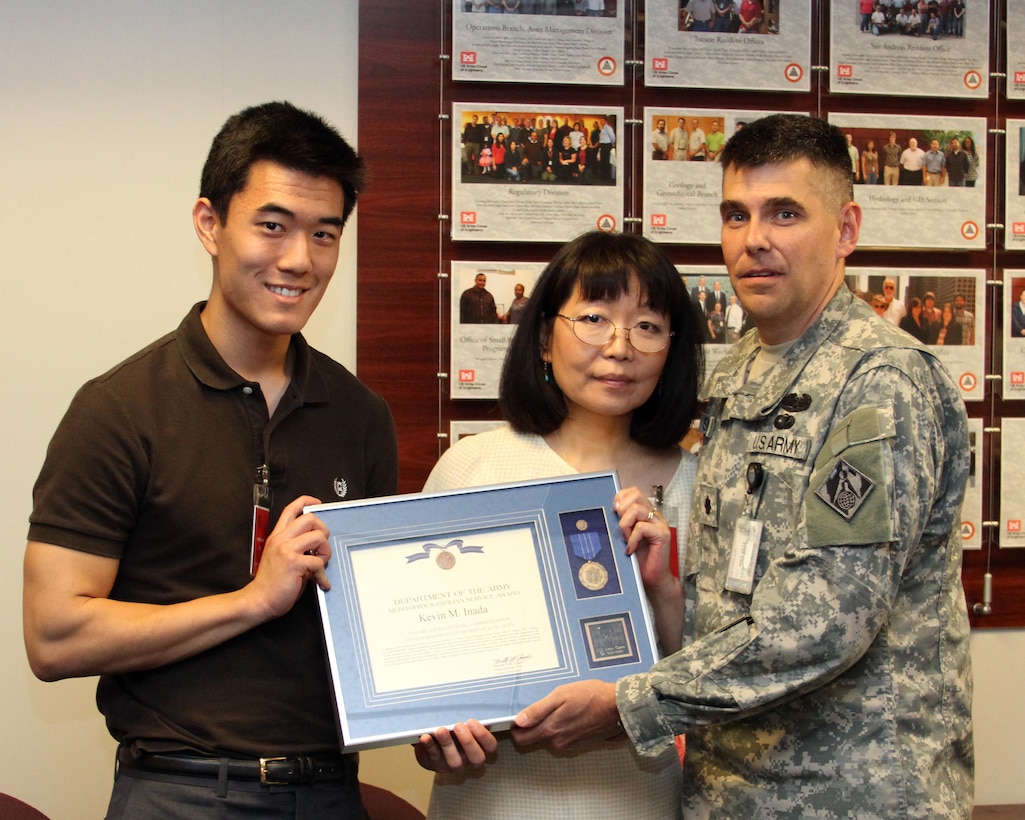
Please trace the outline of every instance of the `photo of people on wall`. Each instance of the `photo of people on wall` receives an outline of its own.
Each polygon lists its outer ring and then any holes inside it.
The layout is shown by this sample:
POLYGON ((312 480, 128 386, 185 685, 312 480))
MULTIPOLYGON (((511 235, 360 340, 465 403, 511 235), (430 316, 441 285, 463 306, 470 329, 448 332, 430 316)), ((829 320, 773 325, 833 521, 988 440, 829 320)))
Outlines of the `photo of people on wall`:
POLYGON ((705 345, 729 345, 735 343, 751 326, 746 313, 738 301, 731 284, 728 275, 688 271, 682 278, 690 296, 700 324, 705 345))
POLYGON ((974 187, 979 178, 980 158, 974 131, 953 129, 891 128, 883 126, 843 128, 847 141, 851 160, 852 178, 855 184, 878 185, 904 185, 934 187, 974 187))
POLYGON ((779 0, 696 0, 679 0, 679 31, 749 34, 779 34, 779 0))
POLYGON ((864 276, 848 275, 847 286, 858 296, 867 302, 877 314, 925 344, 933 346, 966 346, 975 344, 977 327, 976 292, 977 281, 974 277, 904 276, 880 274, 864 276))
POLYGON ((935 41, 944 38, 961 38, 965 36, 966 18, 966 3, 961 0, 916 0, 851 0, 857 8, 856 14, 860 32, 879 36, 892 34, 917 37, 928 37, 935 41))
POLYGON ((1025 339, 1025 278, 1016 277, 1011 279, 1011 308, 1009 320, 1007 325, 1010 338, 1019 339, 1025 339))
POLYGON ((514 14, 541 16, 616 17, 618 13, 619 0, 464 0, 461 5, 461 12, 468 13, 514 14))
POLYGON ((651 145, 651 156, 654 160, 714 162, 718 160, 727 139, 723 129, 723 116, 672 116, 657 112, 652 118, 651 145))
POLYGON ((462 111, 460 133, 462 166, 461 181, 465 183, 584 185, 614 185, 616 181, 616 115, 601 113, 596 114, 485 111, 462 111))

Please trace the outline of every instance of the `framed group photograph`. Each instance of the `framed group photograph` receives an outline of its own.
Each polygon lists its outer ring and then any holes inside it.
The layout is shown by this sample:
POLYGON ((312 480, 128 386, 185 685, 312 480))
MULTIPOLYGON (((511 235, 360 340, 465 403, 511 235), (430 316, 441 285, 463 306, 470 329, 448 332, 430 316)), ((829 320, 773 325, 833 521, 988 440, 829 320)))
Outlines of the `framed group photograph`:
POLYGON ((1004 280, 1003 295, 1004 329, 1001 347, 1003 352, 1002 398, 1006 400, 1025 400, 1025 270, 1016 269, 1003 271, 1004 280))
POLYGON ((652 86, 806 92, 810 89, 811 59, 811 0, 738 0, 731 2, 716 0, 648 0, 645 6, 645 85, 652 86))
POLYGON ((511 340, 523 311, 531 296, 535 283, 546 263, 514 262, 487 262, 459 261, 451 264, 451 300, 450 345, 451 394, 453 399, 497 399, 502 366, 511 340))
POLYGON ((859 248, 882 248, 984 249, 985 245, 986 179, 986 122, 984 118, 841 113, 831 112, 827 119, 845 133, 851 157, 855 199, 863 208, 859 248))
POLYGON ((704 347, 704 356, 707 371, 711 373, 728 351, 753 325, 735 293, 725 266, 705 265, 676 265, 695 311, 699 324, 704 347))
POLYGON ((645 107, 643 136, 648 143, 644 146, 643 209, 643 233, 654 242, 718 245, 720 241, 721 219, 719 208, 722 186, 721 154, 727 140, 748 123, 777 112, 742 110, 645 107))
POLYGON ((1004 417, 1000 423, 1000 444, 1001 450, 1000 471, 1000 525, 998 539, 1000 548, 1025 548, 1025 504, 1020 489, 1025 481, 1025 460, 1019 460, 1016 456, 1025 446, 1025 418, 1015 417, 1004 417))
POLYGON ((624 82, 624 12, 614 0, 452 0, 452 80, 471 82, 501 82, 621 86, 624 82))
POLYGON ((624 131, 622 107, 553 106, 492 103, 454 103, 452 118, 452 239, 456 241, 505 241, 564 242, 588 230, 623 230, 623 176, 619 171, 624 131))
POLYGON ((836 93, 907 96, 928 99, 939 97, 985 98, 989 92, 989 4, 980 2, 942 4, 948 8, 942 9, 931 3, 920 11, 919 5, 887 0, 876 2, 871 12, 862 11, 858 0, 839 0, 830 4, 830 90, 836 93))
POLYGON ((942 362, 956 382, 964 401, 981 401, 984 397, 985 375, 985 271, 981 269, 925 269, 848 267, 845 274, 848 287, 867 302, 883 318, 929 347, 942 362))

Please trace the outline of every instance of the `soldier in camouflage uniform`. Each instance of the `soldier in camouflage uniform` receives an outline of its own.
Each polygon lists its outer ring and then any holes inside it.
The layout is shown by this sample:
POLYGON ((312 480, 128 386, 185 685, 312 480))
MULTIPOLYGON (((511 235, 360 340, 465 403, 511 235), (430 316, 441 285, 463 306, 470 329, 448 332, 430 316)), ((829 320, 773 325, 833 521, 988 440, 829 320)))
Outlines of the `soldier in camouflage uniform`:
POLYGON ((685 733, 683 813, 686 817, 969 818, 974 790, 968 619, 961 582, 960 513, 969 462, 966 415, 956 387, 928 349, 878 317, 843 285, 844 262, 856 245, 861 216, 851 188, 845 139, 839 131, 814 118, 779 114, 749 125, 729 142, 723 154, 723 252, 735 291, 757 327, 732 348, 705 387, 704 446, 699 463, 686 575, 688 611, 684 647, 645 674, 623 678, 610 702, 610 685, 589 681, 562 687, 518 716, 517 742, 547 741, 558 747, 613 730, 618 717, 641 754, 655 754, 685 733))

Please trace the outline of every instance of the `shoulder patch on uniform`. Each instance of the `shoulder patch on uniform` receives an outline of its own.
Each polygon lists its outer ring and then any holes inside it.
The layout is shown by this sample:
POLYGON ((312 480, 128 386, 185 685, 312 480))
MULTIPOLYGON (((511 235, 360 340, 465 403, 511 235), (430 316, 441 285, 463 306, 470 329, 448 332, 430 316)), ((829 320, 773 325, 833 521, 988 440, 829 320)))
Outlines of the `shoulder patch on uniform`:
POLYGON ((874 487, 873 482, 866 476, 842 458, 836 462, 832 471, 826 480, 815 492, 827 505, 846 519, 851 520, 862 506, 874 487))

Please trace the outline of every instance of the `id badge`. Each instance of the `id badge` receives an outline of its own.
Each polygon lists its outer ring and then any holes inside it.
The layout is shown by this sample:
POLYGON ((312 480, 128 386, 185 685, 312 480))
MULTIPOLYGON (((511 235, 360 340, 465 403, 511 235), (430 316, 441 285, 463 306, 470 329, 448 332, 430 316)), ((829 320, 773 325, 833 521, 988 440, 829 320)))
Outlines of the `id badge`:
POLYGON ((257 469, 255 482, 253 488, 253 514, 250 563, 250 569, 252 576, 256 575, 264 550, 269 528, 271 496, 269 480, 269 468, 264 464, 257 469))
POLYGON ((738 520, 734 534, 727 577, 724 586, 725 590, 743 594, 752 593, 763 522, 744 515, 738 520))
POLYGON ((256 575, 265 545, 268 533, 270 511, 268 507, 254 504, 253 513, 253 520, 251 546, 251 575, 256 575))

